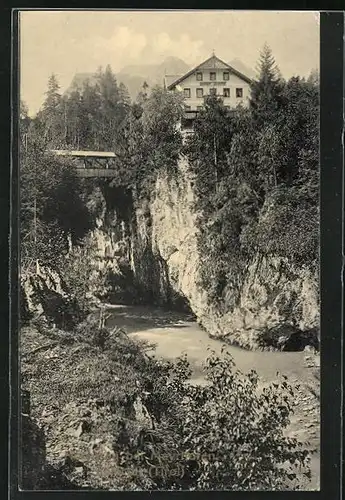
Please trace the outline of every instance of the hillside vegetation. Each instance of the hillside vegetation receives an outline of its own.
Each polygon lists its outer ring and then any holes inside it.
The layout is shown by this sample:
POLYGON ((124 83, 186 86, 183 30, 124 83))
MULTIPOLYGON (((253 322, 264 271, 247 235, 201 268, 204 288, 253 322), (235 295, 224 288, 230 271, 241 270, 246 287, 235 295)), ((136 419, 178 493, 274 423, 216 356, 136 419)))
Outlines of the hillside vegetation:
POLYGON ((202 284, 209 292, 210 301, 222 303, 224 290, 229 283, 234 283, 232 296, 235 303, 242 275, 250 258, 257 253, 267 256, 287 257, 292 263, 316 269, 318 256, 318 222, 319 218, 318 199, 319 174, 318 137, 319 90, 313 74, 308 81, 294 76, 288 82, 281 80, 269 47, 264 48, 260 62, 260 79, 253 83, 249 109, 238 109, 232 113, 222 105, 221 100, 213 97, 208 100, 195 125, 195 133, 185 148, 195 179, 195 188, 197 197, 196 210, 200 211, 199 225, 200 231, 199 246, 203 261, 202 284))

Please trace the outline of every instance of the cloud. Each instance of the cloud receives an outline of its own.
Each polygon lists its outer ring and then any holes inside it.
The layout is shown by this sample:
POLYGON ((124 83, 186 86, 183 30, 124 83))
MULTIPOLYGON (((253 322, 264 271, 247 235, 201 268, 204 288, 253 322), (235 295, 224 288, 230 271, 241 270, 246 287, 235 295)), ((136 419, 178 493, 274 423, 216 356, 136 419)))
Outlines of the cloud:
POLYGON ((118 51, 123 51, 122 54, 123 58, 127 57, 131 59, 139 57, 147 44, 147 37, 142 33, 137 33, 126 26, 120 26, 115 31, 110 38, 98 37, 92 39, 93 52, 99 55, 99 50, 114 54, 118 51))
POLYGON ((159 57, 174 56, 180 57, 188 61, 197 59, 202 55, 204 42, 201 40, 192 40, 188 34, 182 34, 177 38, 172 38, 167 32, 162 32, 152 37, 150 45, 153 53, 159 57))
POLYGON ((160 61, 168 56, 173 56, 180 57, 188 62, 198 60, 203 53, 202 49, 204 44, 202 40, 193 39, 187 34, 182 34, 178 37, 174 38, 165 32, 149 35, 134 30, 127 26, 120 26, 108 37, 99 36, 89 39, 88 47, 83 48, 94 58, 111 61, 116 57, 117 69, 129 62, 140 62, 155 63, 160 61))

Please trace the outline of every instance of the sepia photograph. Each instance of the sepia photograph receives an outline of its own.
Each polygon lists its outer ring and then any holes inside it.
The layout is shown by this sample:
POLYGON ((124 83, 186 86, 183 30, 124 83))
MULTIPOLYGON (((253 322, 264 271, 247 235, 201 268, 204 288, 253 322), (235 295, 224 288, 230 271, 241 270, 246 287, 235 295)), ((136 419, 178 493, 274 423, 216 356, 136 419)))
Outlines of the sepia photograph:
POLYGON ((319 220, 320 13, 309 11, 170 10, 23 10, 19 12, 19 86, 18 90, 20 271, 19 368, 19 490, 151 491, 156 490, 281 491, 320 490, 320 349, 319 220))

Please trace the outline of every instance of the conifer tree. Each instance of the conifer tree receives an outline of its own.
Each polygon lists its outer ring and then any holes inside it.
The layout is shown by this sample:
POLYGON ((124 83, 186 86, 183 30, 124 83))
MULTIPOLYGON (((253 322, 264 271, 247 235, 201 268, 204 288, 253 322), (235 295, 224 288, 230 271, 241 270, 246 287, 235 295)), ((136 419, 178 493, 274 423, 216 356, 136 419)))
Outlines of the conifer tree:
POLYGON ((59 92, 60 88, 56 74, 52 74, 49 78, 48 83, 48 88, 46 92, 46 97, 41 110, 38 115, 38 119, 42 122, 44 130, 44 136, 48 144, 53 147, 58 147, 62 144, 64 135, 63 122, 63 116, 61 102, 61 96, 59 92))
POLYGON ((64 131, 66 143, 73 147, 80 150, 81 142, 82 122, 81 117, 82 112, 81 107, 81 95, 78 88, 73 90, 70 95, 66 98, 62 98, 63 118, 64 127, 64 131))
POLYGON ((30 118, 28 114, 28 108, 26 104, 26 103, 21 100, 20 104, 19 125, 20 135, 22 146, 26 147, 27 145, 27 136, 29 127, 31 122, 30 118))
MULTIPOLYGON (((200 191, 199 195, 212 192, 217 192, 219 182, 227 170, 227 158, 231 145, 231 140, 233 132, 233 121, 230 116, 228 111, 219 97, 210 95, 205 100, 204 109, 200 112, 194 126, 194 133, 186 145, 186 150, 191 160, 192 168, 198 170, 198 180, 196 188, 200 191)), ((200 203, 204 199, 200 196, 200 203)))
POLYGON ((60 88, 60 86, 58 82, 57 76, 53 73, 49 78, 48 83, 48 88, 46 92, 46 98, 43 105, 43 110, 49 112, 55 110, 59 106, 60 102, 61 96, 59 92, 60 88))
POLYGON ((131 100, 129 92, 126 86, 121 82, 119 85, 119 95, 121 103, 126 107, 129 107, 131 103, 131 100))
POLYGON ((119 139, 119 134, 122 122, 125 118, 129 107, 129 96, 126 87, 123 85, 118 85, 116 78, 109 64, 104 71, 100 71, 98 75, 98 81, 100 96, 100 111, 101 113, 99 127, 101 144, 104 149, 115 150, 119 139))
POLYGON ((266 43, 260 53, 259 65, 258 70, 259 76, 258 80, 254 80, 251 86, 251 92, 250 107, 254 118, 259 126, 263 125, 274 120, 275 114, 279 108, 280 100, 280 95, 282 87, 282 80, 279 69, 276 64, 271 49, 266 43))
POLYGON ((101 102, 100 89, 98 84, 91 85, 88 81, 84 86, 81 97, 81 119, 80 123, 82 127, 81 135, 82 139, 83 148, 97 150, 101 148, 100 139, 100 123, 102 119, 101 110, 101 102))
POLYGON ((144 103, 148 98, 148 90, 149 86, 145 80, 140 91, 137 96, 137 100, 136 98, 138 104, 143 105, 144 103))
POLYGON ((320 80, 319 73, 318 69, 313 69, 310 73, 309 78, 308 76, 307 82, 316 86, 318 86, 320 82, 318 81, 320 80))

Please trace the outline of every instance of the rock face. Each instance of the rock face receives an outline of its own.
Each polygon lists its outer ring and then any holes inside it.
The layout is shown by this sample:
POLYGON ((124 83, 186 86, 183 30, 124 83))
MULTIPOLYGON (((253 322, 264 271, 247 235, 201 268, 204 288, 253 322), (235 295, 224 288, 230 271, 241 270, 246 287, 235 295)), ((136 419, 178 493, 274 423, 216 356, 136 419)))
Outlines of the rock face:
POLYGON ((225 290, 222 310, 209 303, 206 291, 199 284, 201 260, 197 247, 197 235, 196 214, 193 210, 193 182, 186 158, 181 158, 177 175, 159 174, 150 200, 137 200, 133 194, 121 195, 116 191, 105 193, 106 203, 96 229, 91 236, 98 249, 100 266, 108 266, 114 276, 127 275, 127 280, 114 280, 113 289, 117 287, 118 293, 114 298, 115 302, 127 294, 140 303, 140 297, 144 303, 181 307, 188 304, 200 323, 210 335, 247 348, 269 347, 274 349, 303 350, 306 345, 318 346, 319 309, 318 304, 318 280, 308 267, 298 267, 286 259, 275 257, 268 258, 258 254, 248 264, 239 290, 234 290, 230 284, 225 290), (117 197, 120 201, 124 195, 121 211, 119 203, 109 207, 117 197), (231 306, 235 291, 239 298, 235 306, 231 306))
MULTIPOLYGON (((137 199, 134 193, 116 188, 102 189, 103 206, 96 219, 96 226, 89 236, 91 246, 95 247, 99 271, 108 272, 112 291, 109 296, 109 301, 116 303, 144 303, 170 307, 186 308, 188 302, 180 285, 178 276, 180 263, 177 258, 177 269, 173 268, 174 254, 184 238, 189 238, 190 229, 194 227, 194 219, 189 205, 184 206, 184 178, 177 180, 170 179, 167 186, 165 176, 160 176, 151 202, 146 199, 137 199), (161 238, 162 227, 159 220, 164 224, 170 223, 168 239, 161 238), (163 214, 158 213, 162 208, 163 214)), ((192 238, 193 245, 197 239, 192 238)))
POLYGON ((46 267, 41 266, 37 266, 36 271, 32 271, 21 277, 21 300, 22 304, 21 319, 25 321, 25 319, 33 315, 39 316, 45 314, 55 319, 56 323, 62 320, 62 312, 66 299, 66 293, 64 289, 62 280, 58 273, 46 267))
MULTIPOLYGON (((98 270, 108 275, 108 284, 111 291, 106 300, 115 303, 145 303, 176 308, 190 308, 200 323, 210 335, 247 348, 266 347, 285 350, 303 350, 306 344, 318 349, 318 336, 319 314, 317 277, 306 267, 298 267, 287 259, 257 255, 248 263, 239 289, 235 290, 231 284, 226 287, 222 309, 209 303, 207 293, 200 285, 201 256, 197 246, 198 231, 196 221, 197 215, 193 210, 193 181, 185 158, 180 158, 177 174, 160 173, 152 190, 150 199, 138 199, 135 192, 119 187, 112 188, 108 184, 97 188, 92 202, 96 203, 95 216, 95 228, 89 235, 90 247, 94 247, 98 270)), ((27 297, 30 303, 30 284, 24 284, 27 297)), ((56 293, 61 286, 53 283, 52 291, 56 293)), ((42 281, 48 282, 46 275, 42 281)))
MULTIPOLYGON (((284 346, 292 336, 304 331, 317 331, 319 320, 317 280, 307 268, 296 269, 286 259, 257 257, 249 265, 240 292, 240 300, 237 306, 219 317, 215 313, 206 311, 203 317, 203 323, 206 329, 213 335, 225 337, 230 341, 246 347, 253 347, 260 346, 260 339, 270 332, 277 338, 277 346, 274 341, 265 343, 274 347, 284 346), (290 327, 284 330, 281 326, 290 327)), ((291 350, 301 350, 306 346, 302 344, 291 350)), ((231 289, 226 292, 231 295, 231 289)))
POLYGON ((282 258, 267 258, 258 255, 249 263, 241 286, 239 303, 233 308, 227 310, 226 304, 231 302, 231 295, 235 291, 229 286, 225 294, 225 308, 221 311, 208 303, 207 294, 199 285, 200 256, 197 249, 196 214, 192 211, 193 195, 193 181, 190 177, 187 161, 181 159, 179 166, 179 176, 170 180, 166 175, 162 175, 157 179, 154 199, 150 207, 152 226, 152 241, 154 253, 160 256, 166 264, 168 282, 170 286, 187 299, 200 324, 213 336, 221 337, 230 342, 249 348, 260 347, 260 339, 267 331, 275 338, 271 345, 278 348, 288 347, 288 341, 295 335, 295 348, 290 346, 291 350, 302 350, 309 342, 307 332, 314 338, 313 345, 317 342, 317 333, 319 321, 318 292, 317 278, 307 267, 299 268, 282 258), (290 327, 283 333, 281 326, 290 327))
POLYGON ((199 278, 200 260, 197 249, 197 235, 196 220, 197 214, 193 213, 193 204, 194 200, 193 189, 193 180, 189 177, 187 160, 181 159, 179 166, 179 176, 172 178, 162 175, 157 179, 154 199, 151 205, 152 223, 152 237, 154 250, 165 261, 168 271, 170 286, 183 295, 189 303, 193 311, 200 320, 206 312, 207 294, 198 284, 199 278))

